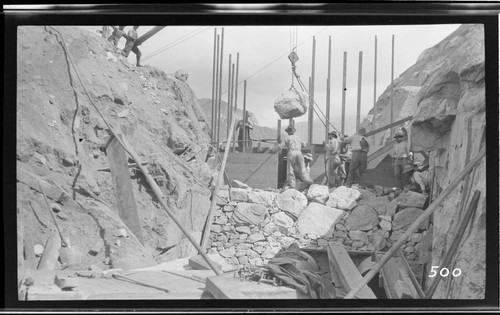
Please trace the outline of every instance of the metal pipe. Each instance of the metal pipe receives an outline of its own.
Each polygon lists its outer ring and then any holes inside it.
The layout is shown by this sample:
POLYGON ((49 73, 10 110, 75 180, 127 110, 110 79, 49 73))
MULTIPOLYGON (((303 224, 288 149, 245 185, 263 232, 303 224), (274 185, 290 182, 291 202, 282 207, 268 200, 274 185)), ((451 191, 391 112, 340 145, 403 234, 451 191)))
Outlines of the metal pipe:
POLYGON ((211 127, 210 132, 211 130, 211 142, 213 146, 214 138, 214 122, 215 102, 215 98, 214 100, 215 95, 215 91, 216 71, 216 53, 217 45, 216 47, 217 39, 217 28, 214 28, 214 43, 213 62, 213 66, 212 87, 211 108, 211 127))
POLYGON ((326 102, 325 129, 325 144, 329 143, 328 142, 329 125, 330 115, 330 94, 331 74, 331 36, 329 36, 328 57, 328 68, 327 85, 326 102))
POLYGON ((374 106, 373 104, 374 108, 376 104, 376 88, 377 70, 377 36, 375 36, 375 45, 374 62, 374 106))
POLYGON ((227 120, 226 132, 226 136, 229 134, 230 120, 231 106, 232 108, 231 99, 231 86, 232 82, 231 63, 232 56, 233 55, 229 54, 228 75, 228 87, 227 91, 228 95, 227 106, 227 115, 226 122, 227 120))
POLYGON ((342 94, 342 104, 341 123, 341 128, 342 138, 345 134, 345 109, 346 89, 346 81, 347 61, 347 53, 348 52, 344 51, 343 60, 343 75, 342 94))
POLYGON ((278 119, 277 128, 277 143, 280 144, 281 142, 281 119, 278 119))
POLYGON ((214 128, 213 141, 212 146, 216 147, 218 153, 217 138, 218 130, 219 126, 217 116, 218 118, 218 112, 219 108, 218 104, 219 88, 219 72, 220 68, 219 64, 220 60, 219 53, 220 55, 220 35, 217 35, 217 39, 216 68, 216 77, 214 108, 214 128))
POLYGON ((465 176, 471 172, 473 168, 477 165, 486 154, 485 148, 483 148, 474 159, 471 160, 457 176, 448 186, 445 190, 443 190, 436 200, 430 204, 428 208, 409 226, 407 230, 381 259, 365 276, 360 283, 347 294, 344 298, 347 299, 352 299, 379 271, 383 266, 407 240, 420 225, 425 220, 437 209, 454 189, 458 186, 465 176))
MULTIPOLYGON (((231 70, 231 86, 230 90, 231 98, 230 107, 229 118, 231 121, 234 114, 235 116, 233 107, 234 101, 234 85, 235 69, 235 65, 233 62, 231 70)), ((230 144, 233 142, 231 141, 233 137, 227 140, 231 143, 230 144)), ((228 128, 229 129, 230 126, 228 126, 228 128)), ((229 130, 228 130, 228 134, 229 134, 229 130)), ((234 136, 234 131, 233 134, 234 136)))
MULTIPOLYGON (((238 114, 237 113, 237 101, 238 83, 239 64, 239 52, 237 53, 236 70, 235 85, 234 104, 234 115, 238 114)), ((234 152, 236 146, 235 145, 236 134, 234 133, 233 132, 233 136, 232 143, 233 141, 231 153, 232 152, 234 152)))
POLYGON ((220 126, 221 112, 221 108, 222 82, 223 62, 223 56, 224 36, 224 28, 222 28, 221 37, 220 56, 220 60, 219 67, 220 65, 219 78, 219 82, 220 82, 219 86, 219 90, 218 107, 219 108, 217 120, 218 120, 217 139, 217 151, 218 153, 220 142, 220 126))
POLYGON ((356 125, 356 130, 359 130, 360 126, 360 121, 361 101, 361 93, 362 83, 361 85, 362 79, 362 61, 363 53, 361 50, 359 53, 358 76, 358 85, 357 102, 357 106, 356 125))
MULTIPOLYGON (((390 123, 393 123, 393 93, 394 73, 394 35, 392 35, 392 49, 391 68, 391 84, 390 103, 391 103, 390 112, 391 116, 390 117, 390 123)), ((391 140, 393 137, 393 130, 391 127, 390 138, 391 140)))
POLYGON ((243 130, 239 132, 243 132, 242 145, 242 153, 246 153, 246 130, 245 131, 246 127, 247 119, 248 119, 246 109, 246 85, 247 83, 245 79, 244 83, 244 87, 243 106, 243 126, 239 127, 244 129, 243 130))
POLYGON ((310 98, 309 111, 309 130, 308 139, 309 144, 313 144, 313 120, 314 114, 313 116, 314 98, 314 94, 315 72, 315 61, 316 47, 316 43, 315 36, 313 36, 312 57, 312 65, 310 82, 309 93, 310 98))

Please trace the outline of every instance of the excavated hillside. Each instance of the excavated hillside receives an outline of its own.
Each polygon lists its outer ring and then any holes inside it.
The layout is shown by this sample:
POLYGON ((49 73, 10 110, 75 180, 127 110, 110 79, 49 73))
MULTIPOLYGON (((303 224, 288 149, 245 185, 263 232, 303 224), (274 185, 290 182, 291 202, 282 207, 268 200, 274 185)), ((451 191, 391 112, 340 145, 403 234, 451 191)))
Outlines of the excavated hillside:
MULTIPOLYGON (((424 151, 429 157, 430 171, 432 175, 431 201, 435 199, 455 178, 469 161, 473 159, 485 145, 485 125, 486 121, 484 29, 482 25, 462 25, 458 29, 436 45, 424 51, 419 57, 416 63, 402 74, 394 81, 393 98, 394 121, 413 115, 412 120, 403 124, 409 132, 411 151, 416 152, 424 151)), ((432 263, 428 266, 440 266, 454 239, 458 237, 457 231, 474 191, 481 191, 477 208, 452 262, 454 267, 460 269, 462 273, 451 281, 441 281, 434 298, 485 298, 486 236, 486 177, 485 160, 483 159, 476 168, 445 200, 433 215, 433 228, 432 263)), ((390 103, 391 90, 390 85, 379 98, 375 106, 362 123, 369 131, 390 124, 391 101, 390 103)), ((370 137, 371 150, 374 152, 391 140, 388 129, 386 132, 370 137)))
POLYGON ((56 228, 40 191, 44 190, 57 217, 63 233, 83 257, 80 265, 69 268, 79 268, 91 266, 129 268, 149 266, 176 258, 196 255, 196 250, 160 205, 140 171, 130 167, 132 187, 144 241, 143 246, 118 217, 117 202, 105 147, 110 135, 108 128, 93 104, 115 131, 123 135, 139 155, 165 196, 168 205, 184 226, 199 240, 210 204, 210 186, 214 173, 206 162, 209 140, 207 119, 197 102, 197 98, 182 76, 163 72, 151 67, 134 67, 109 42, 93 34, 74 27, 23 26, 18 28, 17 55, 17 191, 18 217, 23 223, 25 241, 44 246, 56 228))

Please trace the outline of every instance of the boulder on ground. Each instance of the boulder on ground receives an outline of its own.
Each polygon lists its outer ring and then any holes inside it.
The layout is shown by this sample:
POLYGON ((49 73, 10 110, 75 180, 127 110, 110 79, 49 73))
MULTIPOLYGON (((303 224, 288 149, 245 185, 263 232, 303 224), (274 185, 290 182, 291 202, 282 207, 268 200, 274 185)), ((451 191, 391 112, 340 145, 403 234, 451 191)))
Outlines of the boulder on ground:
POLYGON ((276 193, 268 191, 260 190, 250 190, 248 194, 248 202, 261 204, 265 206, 273 206, 276 198, 276 193))
POLYGON ((295 218, 298 218, 303 210, 307 207, 307 197, 303 194, 297 190, 293 189, 288 189, 276 197, 276 203, 279 209, 286 212, 295 218))
POLYGON ((344 186, 340 186, 330 193, 327 201, 326 206, 339 209, 346 210, 352 210, 357 205, 356 201, 361 197, 361 193, 357 189, 349 188, 344 186))
MULTIPOLYGON (((393 230, 407 229, 424 211, 418 208, 411 207, 403 210, 395 214, 392 222, 392 226, 393 230)), ((429 221, 427 217, 427 219, 419 225, 418 229, 422 229, 426 230, 428 226, 429 221)))
POLYGON ((378 215, 376 211, 371 207, 367 205, 358 205, 352 212, 346 220, 345 225, 348 230, 358 230, 367 231, 372 229, 378 225, 379 221, 378 215))
POLYGON ((325 206, 318 203, 311 203, 300 215, 297 221, 297 228, 300 234, 308 236, 313 239, 321 237, 327 238, 331 237, 335 228, 335 224, 341 220, 345 213, 345 211, 325 206))
POLYGON ((248 200, 248 192, 246 189, 240 188, 231 188, 230 191, 230 197, 232 202, 247 202, 248 200))
POLYGON ((237 204, 237 208, 232 217, 232 218, 237 225, 257 225, 263 221, 268 214, 267 209, 263 205, 250 203, 241 202, 237 204))
POLYGON ((242 182, 238 180, 232 180, 231 183, 231 187, 236 188, 241 188, 246 189, 251 187, 245 183, 242 182))
POLYGON ((329 196, 329 191, 328 186, 324 185, 312 184, 309 188, 307 192, 307 199, 312 202, 316 202, 321 204, 325 204, 329 196))
POLYGON ((411 207, 423 209, 423 207, 427 198, 427 196, 426 195, 411 191, 407 191, 409 192, 403 192, 393 200, 398 205, 399 209, 402 209, 411 207))

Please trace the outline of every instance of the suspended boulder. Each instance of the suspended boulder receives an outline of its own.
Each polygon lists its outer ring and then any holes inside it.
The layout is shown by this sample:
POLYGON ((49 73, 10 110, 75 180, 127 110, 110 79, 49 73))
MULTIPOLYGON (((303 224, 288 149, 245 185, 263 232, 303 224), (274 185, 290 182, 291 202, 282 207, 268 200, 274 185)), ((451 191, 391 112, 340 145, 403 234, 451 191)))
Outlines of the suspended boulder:
POLYGON ((274 108, 276 112, 277 112, 281 119, 288 119, 292 118, 299 117, 305 114, 309 105, 309 95, 306 93, 300 92, 295 89, 291 89, 281 94, 282 95, 275 100, 274 108))

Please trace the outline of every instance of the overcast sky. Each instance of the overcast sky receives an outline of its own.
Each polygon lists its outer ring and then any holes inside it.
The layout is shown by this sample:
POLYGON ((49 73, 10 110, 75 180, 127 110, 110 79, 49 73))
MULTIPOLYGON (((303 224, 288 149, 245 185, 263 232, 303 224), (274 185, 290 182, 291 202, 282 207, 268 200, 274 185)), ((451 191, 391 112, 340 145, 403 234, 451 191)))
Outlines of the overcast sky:
MULTIPOLYGON (((247 109, 255 114, 260 126, 275 127, 279 118, 273 106, 276 99, 291 87, 292 79, 291 64, 287 57, 292 47, 296 44, 298 57, 297 71, 307 88, 312 68, 312 49, 313 35, 316 41, 315 101, 321 109, 325 113, 326 95, 326 81, 328 73, 328 53, 329 35, 332 43, 331 66, 331 117, 341 114, 341 94, 343 70, 343 52, 347 51, 347 72, 346 115, 356 115, 358 78, 359 51, 362 51, 362 75, 361 120, 374 105, 374 70, 375 36, 377 36, 377 99, 391 82, 391 58, 392 34, 395 38, 394 79, 415 63, 419 55, 426 49, 432 47, 458 28, 458 24, 433 25, 306 26, 168 26, 140 46, 142 53, 143 64, 156 67, 168 73, 173 73, 180 69, 187 71, 189 75, 188 82, 198 98, 212 98, 213 41, 215 28, 220 36, 224 27, 224 46, 222 100, 227 101, 229 54, 232 54, 232 62, 236 63, 236 54, 239 53, 238 100, 238 108, 243 106, 243 81, 247 79, 247 92, 246 101, 247 109)), ((139 36, 153 27, 144 25, 138 29, 139 36)), ((132 52, 129 57, 129 61, 135 64, 135 56, 132 52)), ((123 47, 125 40, 121 39, 118 47, 123 47)), ((307 120, 307 114, 296 120, 307 120)), ((131 26, 126 26, 125 31, 129 30, 131 26)), ((96 27, 87 27, 95 31, 96 27)), ((294 85, 300 89, 296 81, 294 85)))

